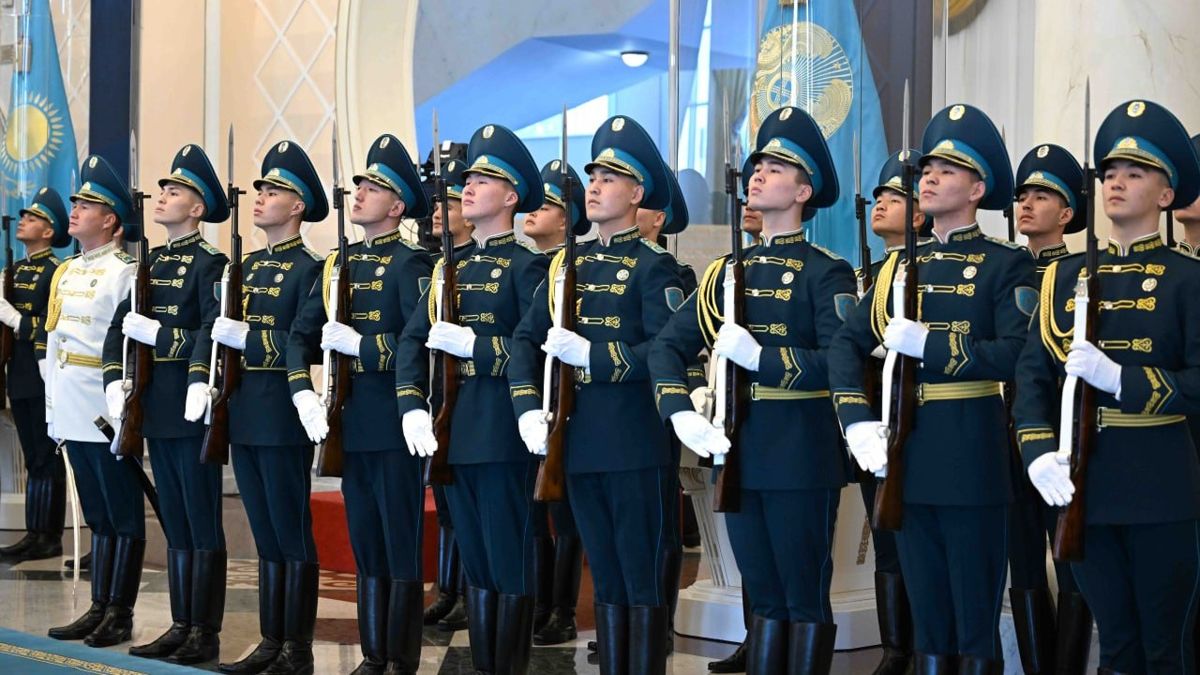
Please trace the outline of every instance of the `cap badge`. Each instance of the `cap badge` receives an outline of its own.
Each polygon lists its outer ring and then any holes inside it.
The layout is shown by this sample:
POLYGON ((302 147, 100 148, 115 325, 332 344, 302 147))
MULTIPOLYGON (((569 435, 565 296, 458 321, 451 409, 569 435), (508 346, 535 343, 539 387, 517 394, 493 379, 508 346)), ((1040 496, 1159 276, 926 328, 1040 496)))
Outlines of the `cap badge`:
POLYGON ((785 107, 782 111, 779 118, 781 121, 785 121, 789 119, 792 115, 794 109, 790 107, 785 107))
POLYGON ((278 145, 277 150, 279 153, 283 153, 287 151, 289 144, 287 141, 283 141, 278 145))
POLYGON ((550 170, 554 171, 558 171, 560 166, 560 161, 558 160, 553 160, 550 165, 550 170))
POLYGON ((622 117, 617 117, 612 121, 611 127, 612 131, 616 132, 620 132, 623 128, 625 124, 625 119, 622 117))
POLYGON ((94 168, 97 166, 98 162, 98 158, 94 156, 89 160, 88 164, 89 168, 94 168))
POLYGON ((1038 147, 1037 154, 1037 158, 1044 158, 1048 155, 1049 151, 1049 147, 1045 145, 1038 147))
POLYGON ((965 108, 962 104, 958 104, 953 106, 950 110, 948 115, 950 120, 955 121, 960 120, 964 116, 965 108))
POLYGON ((1135 118, 1141 115, 1145 109, 1145 102, 1138 100, 1140 101, 1133 101, 1128 105, 1126 110, 1128 117, 1135 118))
POLYGON ((390 137, 385 136, 381 139, 378 147, 381 149, 386 148, 390 141, 390 137))
POLYGON ((484 127, 482 135, 484 139, 490 139, 494 133, 494 125, 488 125, 484 127))

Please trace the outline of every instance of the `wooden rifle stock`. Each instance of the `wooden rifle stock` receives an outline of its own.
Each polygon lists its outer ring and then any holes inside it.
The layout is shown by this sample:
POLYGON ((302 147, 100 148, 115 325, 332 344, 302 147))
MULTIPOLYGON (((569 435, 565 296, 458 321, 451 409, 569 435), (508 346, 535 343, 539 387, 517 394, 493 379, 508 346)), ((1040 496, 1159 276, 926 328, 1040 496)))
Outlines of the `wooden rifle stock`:
MULTIPOLYGON (((326 393, 326 408, 328 433, 320 448, 317 466, 317 475, 324 477, 337 477, 342 475, 344 460, 344 444, 343 410, 350 392, 353 362, 353 358, 335 350, 331 355, 330 366, 333 371, 329 378, 331 385, 326 393)), ((337 211, 338 229, 338 270, 336 286, 330 290, 336 297, 335 321, 350 325, 350 279, 348 241, 345 233, 344 210, 344 196, 349 193, 336 183, 332 192, 334 207, 337 211)))
MULTIPOLYGON (((219 345, 220 378, 217 391, 210 408, 210 422, 206 430, 202 445, 200 463, 227 464, 229 459, 230 433, 230 421, 229 404, 233 394, 239 385, 242 374, 241 361, 241 350, 225 345, 219 345)), ((237 321, 243 321, 243 295, 242 242, 238 229, 239 195, 245 193, 230 182, 227 191, 227 198, 230 206, 231 254, 223 287, 225 317, 237 321)))
MULTIPOLYGON (((7 366, 12 361, 15 345, 15 333, 14 329, 4 324, 0 324, 0 411, 7 407, 7 366)), ((11 234, 12 216, 6 214, 2 217, 5 240, 5 266, 2 292, 5 300, 11 303, 13 298, 14 278, 16 269, 11 242, 11 234)))
MULTIPOLYGON (((124 375, 129 384, 124 405, 118 442, 118 454, 123 457, 134 457, 140 459, 144 454, 144 437, 143 433, 144 415, 143 399, 150 382, 153 360, 152 347, 139 341, 129 339, 130 352, 127 356, 127 368, 124 375)), ((130 311, 145 312, 150 306, 150 286, 147 244, 140 222, 142 193, 138 192, 133 195, 138 221, 138 231, 142 233, 142 238, 137 244, 137 258, 133 292, 134 302, 130 311)))
MULTIPOLYGON (((457 401, 459 380, 458 358, 444 350, 439 356, 442 397, 441 405, 433 421, 434 434, 437 440, 437 449, 426 465, 426 482, 432 485, 450 485, 453 481, 453 472, 449 462, 452 418, 457 401)), ((442 284, 440 290, 440 320, 457 324, 458 316, 456 299, 457 291, 457 262, 454 258, 454 245, 450 225, 447 186, 444 176, 439 173, 434 182, 442 214, 442 284)), ((433 152, 441 152, 436 146, 433 152)))
MULTIPOLYGON (((749 381, 745 370, 731 360, 725 360, 725 389, 724 432, 730 443, 730 448, 723 458, 722 468, 714 487, 714 512, 739 512, 741 503, 741 456, 743 449, 740 444, 740 429, 745 419, 749 398, 749 381)), ((724 321, 745 326, 745 284, 741 225, 737 191, 740 180, 739 169, 728 163, 726 167, 726 190, 730 204, 731 252, 729 264, 726 274, 732 275, 732 307, 725 309, 724 321)))

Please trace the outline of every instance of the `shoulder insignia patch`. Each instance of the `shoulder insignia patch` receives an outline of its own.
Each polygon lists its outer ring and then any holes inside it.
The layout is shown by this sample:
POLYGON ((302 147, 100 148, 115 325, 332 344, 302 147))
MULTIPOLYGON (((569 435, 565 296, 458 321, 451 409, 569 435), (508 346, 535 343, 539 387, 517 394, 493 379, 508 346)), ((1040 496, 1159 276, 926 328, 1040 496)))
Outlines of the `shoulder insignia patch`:
POLYGON ((657 243, 649 241, 645 239, 641 239, 641 243, 654 252, 660 254, 666 254, 669 252, 657 244, 657 243))
POLYGON ((201 240, 199 243, 200 248, 205 251, 215 256, 219 256, 223 254, 218 248, 205 240, 201 240))
POLYGON ((856 305, 858 301, 857 295, 853 293, 837 293, 834 297, 835 309, 838 317, 841 321, 845 322, 856 305))
POLYGON ((222 295, 223 287, 222 283, 219 281, 213 283, 213 296, 215 300, 219 303, 223 301, 222 295))
POLYGON ((114 251, 114 256, 119 260, 125 263, 130 264, 134 263, 135 259, 127 253, 123 251, 114 251))
POLYGON ((1019 286, 1014 289, 1016 305, 1018 309, 1027 316, 1032 317, 1037 310, 1039 299, 1039 294, 1036 288, 1026 286, 1019 286))
POLYGON ((427 292, 431 282, 431 277, 419 277, 418 282, 419 291, 422 296, 427 292))
POLYGON ((667 287, 664 291, 668 308, 673 312, 677 311, 686 298, 685 297, 683 289, 676 287, 667 287))
POLYGON ((834 252, 822 246, 815 244, 811 244, 812 248, 822 253, 831 259, 840 261, 845 259, 834 252))

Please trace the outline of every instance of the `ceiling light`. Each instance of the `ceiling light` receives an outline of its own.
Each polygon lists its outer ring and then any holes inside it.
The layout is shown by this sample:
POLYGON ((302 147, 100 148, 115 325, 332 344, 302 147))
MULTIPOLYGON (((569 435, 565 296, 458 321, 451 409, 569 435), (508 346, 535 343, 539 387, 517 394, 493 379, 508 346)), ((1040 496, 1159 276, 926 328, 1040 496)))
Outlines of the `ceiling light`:
POLYGON ((624 64, 631 68, 637 68, 643 66, 648 60, 649 56, 648 52, 639 50, 622 51, 620 55, 624 64))

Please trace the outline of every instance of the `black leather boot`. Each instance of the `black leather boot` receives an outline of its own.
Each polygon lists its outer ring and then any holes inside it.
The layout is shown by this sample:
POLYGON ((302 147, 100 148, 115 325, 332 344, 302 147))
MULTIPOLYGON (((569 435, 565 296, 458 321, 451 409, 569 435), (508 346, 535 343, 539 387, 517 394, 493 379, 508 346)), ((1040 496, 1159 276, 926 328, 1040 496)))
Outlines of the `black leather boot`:
POLYGON ((747 671, 748 675, 784 675, 787 671, 789 625, 787 621, 770 619, 756 615, 752 617, 751 633, 748 639, 747 671))
POLYGON ((242 660, 231 663, 218 665, 218 671, 240 675, 255 675, 265 670, 278 656, 284 640, 285 580, 285 563, 267 561, 260 558, 258 569, 259 610, 260 632, 263 639, 254 650, 242 660))
POLYGON ((914 653, 914 675, 956 675, 959 660, 958 656, 914 653))
POLYGON ((533 567, 534 589, 533 624, 533 632, 539 632, 545 625, 549 619, 553 608, 553 594, 555 582, 555 545, 552 537, 533 537, 533 567))
POLYGON ((724 659, 708 663, 708 671, 715 673, 741 673, 746 671, 747 663, 747 645, 752 617, 748 597, 743 587, 742 594, 743 621, 746 628, 747 636, 732 654, 724 659))
POLYGON ((664 639, 666 646, 666 653, 670 654, 673 650, 674 624, 674 617, 678 599, 682 564, 682 549, 672 544, 666 550, 662 559, 662 577, 667 605, 667 626, 664 632, 664 639))
POLYGON ((634 606, 629 608, 629 675, 664 675, 666 668, 667 652, 668 610, 667 606, 634 606))
POLYGON ((576 610, 580 587, 582 568, 582 548, 580 539, 576 536, 560 536, 556 539, 555 546, 553 608, 549 617, 544 626, 534 634, 533 643, 537 645, 555 645, 565 643, 577 639, 576 610))
POLYGON ((912 661, 912 643, 913 635, 911 610, 902 576, 898 574, 875 572, 875 591, 877 615, 883 655, 873 675, 904 675, 908 670, 912 661))
POLYGON ((1048 589, 1026 589, 1010 588, 1009 592, 1016 637, 1023 670, 1026 675, 1035 675, 1052 672, 1055 662, 1055 640, 1056 636, 1054 610, 1048 589))
POLYGON ((534 611, 534 600, 529 596, 505 594, 499 594, 498 598, 496 620, 496 655, 495 672, 499 675, 524 675, 528 671, 531 651, 532 625, 534 611))
POLYGON ((439 529, 437 582, 438 594, 434 601, 423 613, 423 625, 435 625, 453 609, 460 595, 459 580, 459 556, 454 536, 454 530, 448 526, 439 529))
POLYGON ((393 579, 391 582, 388 611, 386 645, 387 663, 385 675, 415 675, 419 667, 422 639, 422 606, 424 593, 422 581, 404 581, 393 579))
POLYGON ((961 655, 959 662, 958 675, 1002 675, 1004 671, 1003 661, 999 659, 989 659, 977 656, 961 655))
POLYGON ((439 630, 449 632, 459 631, 468 628, 468 614, 466 592, 468 587, 461 564, 458 564, 458 594, 452 609, 437 624, 439 630))
POLYGON ((801 622, 792 622, 789 627, 788 675, 826 675, 830 673, 837 629, 836 624, 824 624, 801 622))
POLYGON ((184 642, 188 635, 190 620, 192 551, 183 549, 167 549, 167 575, 172 623, 166 632, 148 644, 130 647, 129 654, 146 658, 164 658, 174 653, 184 642))
POLYGON ((390 580, 386 578, 359 576, 357 580, 358 600, 358 623, 363 661, 352 671, 351 675, 382 675, 386 666, 386 627, 390 580))
POLYGON ((115 537, 93 534, 91 544, 95 562, 91 575, 91 586, 92 604, 82 616, 68 625, 49 629, 48 634, 51 638, 63 640, 82 640, 100 625, 109 601, 112 583, 113 565, 113 558, 115 547, 115 537))
POLYGON ((630 637, 629 608, 625 606, 598 603, 594 605, 597 635, 597 652, 601 675, 628 675, 630 637))
POLYGON ((84 643, 92 647, 108 647, 127 641, 131 638, 133 610, 138 595, 143 565, 146 540, 123 537, 117 537, 113 557, 113 573, 109 596, 110 600, 101 623, 84 639, 84 643))
MULTIPOLYGON (((316 562, 291 561, 286 564, 286 580, 284 586, 284 641, 277 657, 263 673, 267 675, 312 675, 314 668, 312 648, 317 609, 320 569, 316 562)), ((360 618, 362 611, 360 603, 360 618)))
POLYGON ((1055 671, 1057 675, 1081 675, 1087 671, 1093 630, 1093 616, 1082 594, 1078 593, 1058 593, 1058 608, 1055 671))
POLYGON ((24 510, 25 516, 25 533, 20 540, 11 545, 0 547, 0 560, 7 562, 15 562, 18 557, 38 539, 37 534, 34 528, 35 518, 34 513, 36 501, 34 497, 35 488, 35 479, 27 479, 24 510))
POLYGON ((65 512, 65 477, 38 477, 33 482, 36 486, 32 527, 37 537, 22 554, 16 557, 15 561, 38 560, 60 557, 63 551, 62 540, 65 512))
POLYGON ((223 550, 196 550, 193 555, 192 598, 191 628, 186 641, 167 660, 171 662, 188 665, 211 661, 218 658, 220 649, 220 633, 223 622, 227 572, 227 553, 223 550))
POLYGON ((473 664, 476 671, 483 673, 496 673, 496 649, 498 598, 498 593, 484 589, 468 586, 466 593, 466 606, 468 614, 468 632, 473 664))

